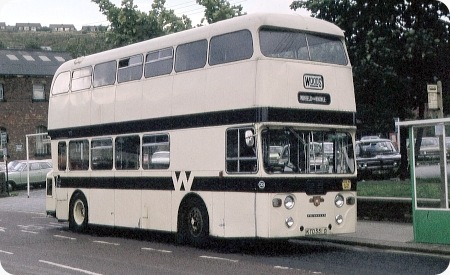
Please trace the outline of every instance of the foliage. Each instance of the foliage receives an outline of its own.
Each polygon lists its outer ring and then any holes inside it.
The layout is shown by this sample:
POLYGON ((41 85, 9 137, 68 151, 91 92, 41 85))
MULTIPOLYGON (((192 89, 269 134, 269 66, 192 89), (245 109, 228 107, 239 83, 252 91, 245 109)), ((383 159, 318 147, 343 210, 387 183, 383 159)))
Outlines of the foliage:
POLYGON ((6 49, 7 48, 26 49, 28 50, 41 48, 42 46, 50 48, 55 51, 62 51, 69 52, 73 58, 94 53, 108 49, 109 47, 105 42, 105 32, 86 33, 86 34, 79 32, 62 32, 40 31, 38 32, 0 32, 0 48, 6 49))
POLYGON ((137 6, 133 4, 133 0, 123 0, 120 8, 113 4, 108 0, 92 0, 92 2, 98 4, 101 12, 105 15, 110 23, 110 29, 107 33, 107 42, 113 47, 117 47, 157 37, 170 33, 179 31, 191 28, 191 20, 185 16, 180 17, 176 16, 173 10, 167 10, 164 6, 166 0, 154 0, 151 10, 147 13, 137 10, 137 6))
POLYGON ((200 23, 202 23, 206 20, 207 23, 211 24, 222 20, 229 19, 234 17, 243 15, 242 10, 243 9, 241 5, 235 5, 231 6, 229 2, 225 0, 196 0, 197 4, 205 6, 205 16, 200 23))
POLYGON ((392 131, 392 117, 398 117, 402 120, 412 117, 412 110, 418 108, 422 118, 425 104, 427 100, 426 83, 435 83, 437 78, 446 81, 444 88, 449 91, 449 80, 450 62, 449 25, 443 18, 449 19, 449 12, 445 5, 435 0, 424 0, 418 1, 406 0, 390 0, 379 2, 346 0, 342 1, 336 0, 306 1, 294 1, 291 5, 291 9, 306 8, 312 12, 312 16, 320 18, 334 23, 344 30, 350 58, 354 69, 354 77, 357 108, 358 127, 360 131, 367 133, 386 133, 392 131))

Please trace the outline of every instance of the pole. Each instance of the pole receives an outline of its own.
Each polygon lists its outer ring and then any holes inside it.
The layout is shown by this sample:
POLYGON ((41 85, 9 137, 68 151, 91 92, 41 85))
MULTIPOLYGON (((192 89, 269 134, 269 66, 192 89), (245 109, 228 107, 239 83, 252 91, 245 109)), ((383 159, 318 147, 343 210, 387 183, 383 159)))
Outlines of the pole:
POLYGON ((30 169, 29 158, 29 148, 28 144, 29 138, 28 140, 28 135, 26 135, 26 146, 27 162, 27 193, 28 199, 30 196, 30 178, 29 173, 30 169))

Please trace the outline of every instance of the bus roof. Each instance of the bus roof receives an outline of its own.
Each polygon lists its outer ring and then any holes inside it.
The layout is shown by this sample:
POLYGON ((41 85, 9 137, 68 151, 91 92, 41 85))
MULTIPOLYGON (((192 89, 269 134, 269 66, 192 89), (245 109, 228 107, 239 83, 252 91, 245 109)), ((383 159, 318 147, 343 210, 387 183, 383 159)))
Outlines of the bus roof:
POLYGON ((263 26, 270 26, 286 28, 290 29, 303 30, 307 32, 320 33, 333 36, 344 37, 343 31, 335 25, 329 22, 311 17, 307 17, 296 13, 254 13, 233 18, 208 25, 195 28, 176 33, 155 38, 87 56, 80 57, 69 61, 61 65, 57 73, 63 71, 74 69, 122 58, 123 56, 123 48, 127 47, 127 55, 129 56, 149 51, 177 45, 201 39, 206 39, 214 35, 245 29, 256 30, 263 26))

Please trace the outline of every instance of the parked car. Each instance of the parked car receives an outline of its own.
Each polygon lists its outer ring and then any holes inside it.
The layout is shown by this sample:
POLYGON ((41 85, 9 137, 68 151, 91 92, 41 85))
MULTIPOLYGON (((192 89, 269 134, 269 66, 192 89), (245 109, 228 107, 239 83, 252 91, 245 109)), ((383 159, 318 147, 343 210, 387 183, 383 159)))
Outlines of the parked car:
POLYGON ((438 161, 440 157, 439 141, 437 137, 422 137, 421 142, 419 153, 417 157, 418 161, 438 161))
MULTIPOLYGON (((27 185, 27 177, 28 172, 27 165, 27 161, 16 161, 15 165, 8 166, 8 186, 9 190, 13 190, 27 185)), ((51 160, 30 160, 29 163, 30 167, 29 171, 30 185, 36 186, 38 185, 45 184, 46 178, 47 173, 52 170, 52 165, 51 160)))
POLYGON ((382 139, 369 139, 357 141, 356 145, 356 149, 357 171, 359 180, 373 178, 390 178, 396 174, 400 166, 401 155, 396 149, 392 142, 388 139, 382 139))

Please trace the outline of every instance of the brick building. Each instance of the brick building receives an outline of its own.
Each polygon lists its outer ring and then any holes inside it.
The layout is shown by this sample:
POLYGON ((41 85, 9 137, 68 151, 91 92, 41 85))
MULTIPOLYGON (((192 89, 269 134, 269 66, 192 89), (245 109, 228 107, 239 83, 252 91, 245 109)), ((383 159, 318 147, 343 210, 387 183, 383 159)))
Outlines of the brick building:
MULTIPOLYGON (((3 161, 3 149, 7 147, 7 152, 10 160, 21 159, 26 159, 26 134, 45 133, 47 130, 48 98, 53 76, 57 68, 64 62, 72 58, 68 53, 46 51, 0 50, 0 161, 3 161)), ((42 137, 30 139, 29 144, 30 158, 42 159, 43 158, 50 158, 50 149, 49 144, 42 142, 42 137)))

